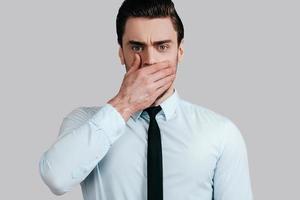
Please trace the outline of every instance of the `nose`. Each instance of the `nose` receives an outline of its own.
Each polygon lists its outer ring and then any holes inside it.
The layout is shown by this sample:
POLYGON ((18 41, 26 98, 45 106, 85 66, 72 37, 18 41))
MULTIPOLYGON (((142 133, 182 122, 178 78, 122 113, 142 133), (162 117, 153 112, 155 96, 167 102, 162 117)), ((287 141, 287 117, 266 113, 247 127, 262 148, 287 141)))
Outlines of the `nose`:
POLYGON ((156 53, 155 50, 151 47, 147 48, 146 48, 143 54, 143 66, 147 66, 155 64, 157 61, 157 55, 154 54, 156 53))

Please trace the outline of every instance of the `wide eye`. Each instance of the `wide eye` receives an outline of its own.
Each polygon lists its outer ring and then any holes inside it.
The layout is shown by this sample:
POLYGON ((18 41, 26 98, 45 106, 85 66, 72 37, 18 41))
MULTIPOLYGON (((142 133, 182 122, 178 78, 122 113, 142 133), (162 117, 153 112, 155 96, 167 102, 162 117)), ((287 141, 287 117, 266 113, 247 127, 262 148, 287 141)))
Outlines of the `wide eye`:
POLYGON ((130 47, 132 48, 131 49, 136 52, 140 52, 142 50, 142 46, 134 45, 130 47))
POLYGON ((167 50, 169 48, 168 45, 164 44, 158 46, 159 51, 163 51, 162 52, 167 50))

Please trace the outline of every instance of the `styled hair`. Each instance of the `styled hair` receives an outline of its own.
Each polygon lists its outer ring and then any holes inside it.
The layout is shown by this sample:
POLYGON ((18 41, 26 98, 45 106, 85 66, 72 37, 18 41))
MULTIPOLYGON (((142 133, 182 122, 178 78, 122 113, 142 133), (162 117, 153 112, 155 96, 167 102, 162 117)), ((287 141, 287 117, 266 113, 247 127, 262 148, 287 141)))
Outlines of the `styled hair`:
POLYGON ((119 9, 116 20, 116 26, 118 42, 122 48, 122 38, 125 30, 125 26, 128 18, 133 17, 143 17, 151 19, 156 18, 161 18, 170 17, 172 23, 174 28, 177 33, 177 41, 179 45, 184 37, 184 27, 182 22, 176 11, 174 4, 171 0, 124 0, 124 1, 119 9))

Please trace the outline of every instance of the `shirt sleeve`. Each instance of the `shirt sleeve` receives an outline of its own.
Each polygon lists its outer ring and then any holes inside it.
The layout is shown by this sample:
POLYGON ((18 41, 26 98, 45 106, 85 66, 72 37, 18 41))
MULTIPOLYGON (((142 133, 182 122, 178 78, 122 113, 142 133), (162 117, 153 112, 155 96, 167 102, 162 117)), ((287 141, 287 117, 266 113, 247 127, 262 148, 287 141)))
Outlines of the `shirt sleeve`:
POLYGON ((225 127, 223 144, 221 153, 222 152, 216 165, 213 183, 214 193, 214 200, 252 200, 253 198, 249 169, 248 164, 248 159, 246 145, 241 133, 238 128, 231 120, 227 119, 225 127))
POLYGON ((111 104, 106 103, 93 115, 87 113, 83 106, 75 109, 64 118, 61 125, 57 139, 48 150, 43 153, 39 162, 39 171, 43 180, 53 193, 57 195, 61 195, 71 190, 76 185, 82 182, 106 154, 113 143, 123 134, 125 126, 125 120, 117 110, 111 104))

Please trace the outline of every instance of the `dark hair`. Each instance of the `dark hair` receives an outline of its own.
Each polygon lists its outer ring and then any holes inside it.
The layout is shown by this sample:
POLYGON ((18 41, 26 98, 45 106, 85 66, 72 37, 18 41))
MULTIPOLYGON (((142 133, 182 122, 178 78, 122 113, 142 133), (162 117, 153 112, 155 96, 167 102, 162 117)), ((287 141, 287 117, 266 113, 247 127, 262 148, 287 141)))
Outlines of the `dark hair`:
POLYGON ((177 33, 177 40, 178 46, 184 37, 184 29, 183 24, 175 9, 175 7, 172 0, 124 0, 124 1, 119 9, 116 20, 116 25, 118 41, 119 44, 122 48, 122 38, 125 30, 125 26, 126 22, 129 17, 143 17, 151 19, 154 18, 159 18, 170 17, 172 23, 174 28, 177 33))

